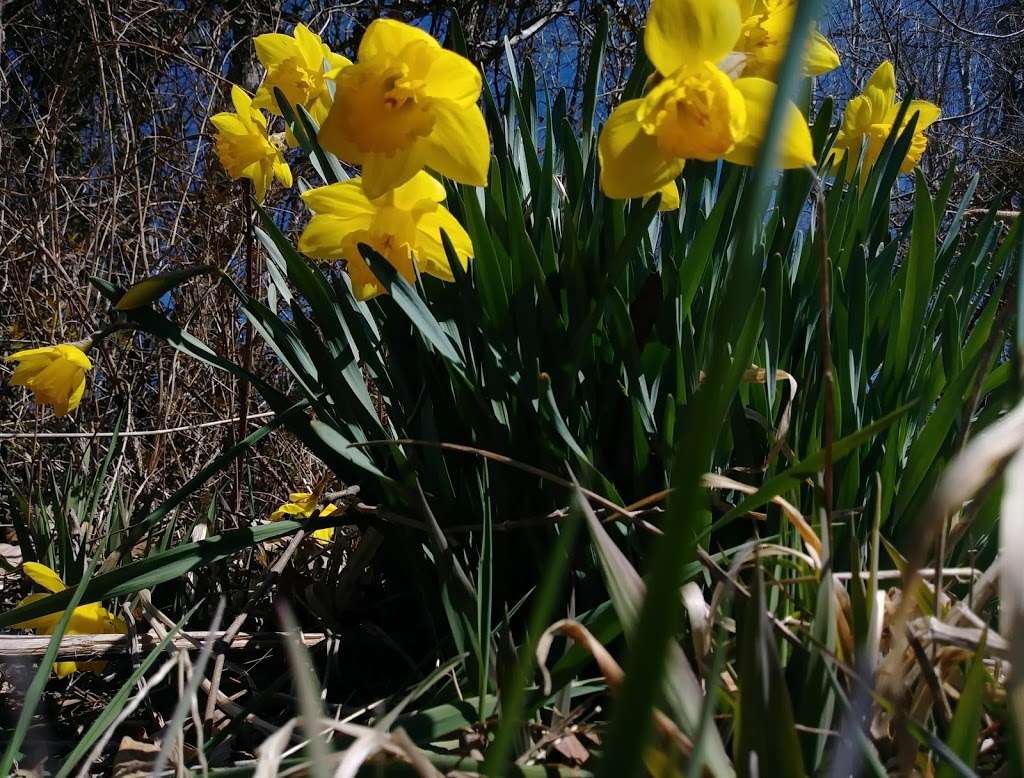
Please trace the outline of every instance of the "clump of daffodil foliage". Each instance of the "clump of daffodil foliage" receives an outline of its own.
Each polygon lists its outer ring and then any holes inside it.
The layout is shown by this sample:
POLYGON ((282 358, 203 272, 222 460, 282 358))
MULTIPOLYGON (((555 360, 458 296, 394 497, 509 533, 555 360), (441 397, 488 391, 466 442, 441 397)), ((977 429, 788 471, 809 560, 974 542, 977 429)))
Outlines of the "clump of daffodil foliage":
MULTIPOLYGON (((384 771, 400 762, 493 775, 563 768, 601 775, 808 775, 894 763, 946 777, 949 764, 976 764, 980 728, 1006 721, 1005 696, 990 682, 993 614, 970 612, 970 590, 957 583, 902 592, 897 574, 931 559, 979 572, 994 561, 1001 489, 964 493, 933 526, 945 467, 1018 399, 1006 301, 1021 244, 1020 225, 997 221, 998 203, 976 226, 965 223, 974 187, 954 202, 955 171, 933 182, 919 169, 939 105, 900 94, 892 62, 883 62, 848 105, 801 100, 807 81, 841 67, 807 0, 652 0, 640 39, 636 73, 610 103, 600 92, 606 29, 596 34, 580 108, 509 51, 503 90, 483 79, 451 17, 445 42, 392 18, 369 24, 350 60, 304 25, 253 39, 265 76, 254 96, 232 87, 233 112, 213 115, 212 151, 230 178, 250 180, 257 218, 248 227, 269 266, 263 279, 242 279, 235 265, 166 272, 128 290, 92 279, 112 308, 112 327, 137 329, 250 385, 274 417, 125 529, 120 555, 89 584, 93 603, 165 586, 205 565, 238 565, 243 552, 301 533, 313 573, 287 580, 304 628, 326 631, 382 620, 395 626, 358 672, 387 678, 374 701, 348 698, 325 672, 328 701, 343 697, 368 729, 343 729, 331 749, 375 756, 384 771), (281 485, 277 509, 217 538, 181 536, 172 511, 270 433, 297 438, 318 464, 281 485), (187 333, 188 312, 159 299, 204 275, 220 284, 282 370, 261 376, 187 333), (153 536, 181 540, 150 558, 131 560, 132 549, 153 536), (261 205, 292 184, 300 189, 285 215, 261 205), (401 699, 404 719, 380 713, 401 699)), ((79 404, 90 363, 78 347, 54 346, 15 354, 15 380, 62 416, 79 404)), ((58 600, 33 595, 0 624, 39 624, 58 600)))

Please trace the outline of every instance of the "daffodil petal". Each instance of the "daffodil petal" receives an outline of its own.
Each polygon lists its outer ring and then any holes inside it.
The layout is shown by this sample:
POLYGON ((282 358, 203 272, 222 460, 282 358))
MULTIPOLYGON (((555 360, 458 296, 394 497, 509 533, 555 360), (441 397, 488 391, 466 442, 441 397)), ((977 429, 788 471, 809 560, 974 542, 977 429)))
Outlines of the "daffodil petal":
POLYGON ((887 60, 881 63, 871 76, 864 90, 865 94, 871 89, 878 90, 880 98, 888 105, 894 103, 896 99, 896 75, 892 62, 887 60))
MULTIPOLYGON (((904 121, 907 125, 916 113, 918 117, 915 132, 924 131, 941 117, 941 108, 936 104, 923 100, 912 100, 907 108, 904 121)), ((889 109, 886 119, 890 124, 894 123, 901 109, 902 104, 898 103, 889 109)))
POLYGON ((256 54, 260 62, 265 68, 269 68, 275 64, 295 56, 298 52, 298 46, 295 38, 289 35, 280 33, 266 33, 254 37, 253 42, 256 54))
POLYGON ((53 668, 54 675, 58 678, 63 678, 78 670, 79 668, 77 663, 69 661, 59 661, 54 663, 53 668))
POLYGON ((420 271, 446 281, 454 280, 442 238, 442 231, 447 234, 457 255, 463 269, 467 268, 469 259, 474 253, 471 239, 463 227, 447 209, 439 207, 422 216, 417 226, 416 261, 420 271))
MULTIPOLYGON (((743 94, 747 108, 748 135, 725 157, 728 161, 747 166, 755 164, 766 132, 776 91, 776 85, 768 80, 759 78, 740 78, 735 83, 736 88, 743 94)), ((806 120, 794 103, 788 102, 786 108, 786 123, 782 132, 782 141, 778 165, 784 169, 799 168, 816 165, 813 149, 813 143, 806 120)))
POLYGON ((833 71, 841 65, 839 54, 827 38, 818 31, 813 31, 805 62, 806 72, 811 75, 820 75, 833 71))
POLYGON ((321 38, 299 22, 295 28, 293 33, 297 46, 298 51, 301 55, 303 61, 309 70, 322 71, 324 66, 323 45, 321 38))
POLYGON ((16 358, 18 362, 9 380, 12 385, 19 386, 25 386, 54 360, 50 349, 37 349, 30 352, 23 352, 7 358, 7 362, 16 358))
POLYGON ((424 155, 426 140, 395 151, 393 154, 367 153, 363 160, 362 182, 366 196, 372 200, 405 183, 424 167, 424 155))
POLYGON ((340 259, 343 255, 343 239, 350 231, 348 226, 351 222, 339 216, 327 214, 314 216, 303 230, 298 243, 298 250, 305 255, 317 259, 340 259))
POLYGON ((490 141, 483 114, 476 105, 462 106, 448 100, 439 100, 434 103, 435 122, 432 132, 424 143, 425 153, 424 163, 443 175, 469 185, 486 186, 490 159, 490 141))
POLYGON ((691 66, 705 61, 718 62, 733 50, 742 30, 742 22, 740 8, 736 0, 652 0, 644 38, 646 53, 661 75, 669 76, 684 66, 691 66))
POLYGON ((332 215, 348 219, 360 219, 365 221, 365 226, 369 225, 374 213, 374 206, 364 193, 361 178, 354 178, 346 181, 306 190, 301 196, 307 207, 316 214, 332 215))
POLYGON ((426 94, 434 98, 448 99, 463 107, 474 105, 479 99, 482 88, 482 77, 478 68, 465 58, 451 51, 442 49, 436 52, 426 77, 426 94))
POLYGON ((25 562, 22 567, 24 573, 36 584, 50 592, 59 592, 67 588, 65 584, 58 574, 51 568, 38 562, 25 562))
POLYGON ((69 344, 61 344, 54 347, 55 353, 59 356, 84 370, 91 370, 93 366, 87 355, 80 349, 76 346, 69 344))
POLYGON ((210 117, 210 121, 219 132, 231 135, 244 136, 248 133, 247 129, 237 114, 226 112, 221 112, 210 117))
POLYGON ((660 149, 654 136, 647 134, 637 119, 637 110, 644 102, 638 99, 624 102, 612 112, 601 134, 599 142, 599 155, 601 166, 601 188, 607 196, 619 199, 642 197, 657 191, 680 175, 684 165, 684 160, 665 155, 660 149))
POLYGON ((67 408, 67 412, 72 412, 79 406, 84 395, 87 383, 83 374, 82 378, 77 384, 68 399, 67 408))
POLYGON ((273 163, 273 169, 274 175, 283 186, 287 188, 291 187, 293 183, 293 177, 288 163, 282 158, 278 158, 273 163))
POLYGON ((237 85, 232 85, 231 94, 231 100, 236 113, 247 118, 250 112, 252 99, 242 88, 237 85))
POLYGON ((438 42, 426 32, 414 26, 391 19, 378 18, 368 26, 361 40, 357 56, 358 61, 365 61, 381 56, 394 55, 402 51, 408 44, 416 42, 424 43, 435 50, 440 48, 438 42))
POLYGON ((329 68, 325 75, 326 78, 333 79, 344 68, 352 64, 352 61, 346 57, 333 52, 324 44, 324 55, 329 68))
POLYGON ((311 536, 314 541, 324 545, 329 544, 333 537, 335 529, 334 527, 329 527, 323 528, 314 531, 311 536))
POLYGON ((446 198, 446 192, 442 183, 425 171, 420 171, 407 182, 389 193, 390 203, 399 209, 412 210, 425 200, 431 203, 442 203, 446 198))
MULTIPOLYGON (((660 188, 657 193, 661 195, 661 201, 659 207, 659 212, 666 212, 675 210, 679 208, 681 204, 681 200, 678 185, 674 180, 660 188)), ((645 200, 649 199, 650 195, 645 200)))
MULTIPOLYGON (((62 612, 57 612, 38 617, 34 619, 16 623, 10 626, 17 629, 33 630, 39 632, 52 630, 62 617, 62 612)), ((49 597, 50 593, 32 593, 19 602, 18 607, 25 606, 49 597)))
POLYGON ((39 359, 44 359, 48 362, 56 352, 54 346, 47 346, 19 351, 5 357, 5 362, 34 360, 39 359))

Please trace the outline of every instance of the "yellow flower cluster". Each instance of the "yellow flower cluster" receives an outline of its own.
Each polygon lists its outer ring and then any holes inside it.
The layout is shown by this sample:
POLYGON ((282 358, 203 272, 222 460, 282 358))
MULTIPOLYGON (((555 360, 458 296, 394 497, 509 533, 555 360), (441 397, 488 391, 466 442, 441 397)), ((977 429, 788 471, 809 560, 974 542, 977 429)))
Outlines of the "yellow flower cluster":
POLYGON ((231 91, 236 113, 221 113, 211 119, 218 131, 216 151, 229 176, 251 179, 261 200, 274 177, 288 187, 292 179, 281 144, 271 141, 261 109, 280 115, 275 88, 292 104, 303 106, 319 124, 318 143, 347 163, 361 167, 361 176, 345 182, 306 191, 303 198, 315 215, 301 237, 300 250, 317 259, 345 259, 356 298, 366 300, 385 291, 357 248, 367 244, 412 283, 418 271, 450 282, 454 279, 442 244, 442 230, 447 233, 464 267, 474 252, 468 234, 444 206, 445 189, 425 168, 464 184, 486 186, 491 145, 482 113, 477 105, 483 85, 479 70, 463 57, 444 48, 424 30, 393 20, 380 18, 367 27, 354 62, 332 52, 317 35, 299 23, 291 36, 273 33, 259 36, 253 42, 267 76, 252 100, 237 86, 231 91))
MULTIPOLYGON (((293 176, 283 153, 294 140, 288 132, 270 136, 264 110, 280 116, 275 88, 291 103, 303 106, 320 125, 318 143, 347 163, 361 167, 360 177, 304 192, 303 199, 314 215, 300 237, 299 249, 315 259, 345 260, 355 297, 363 301, 386 291, 358 250, 367 244, 411 283, 421 273, 452 282, 453 277, 441 236, 447 234, 460 264, 466 268, 474 250, 469 235, 444 205, 445 189, 426 169, 467 185, 487 186, 491 142, 478 103, 482 88, 481 72, 462 56, 444 49, 427 32, 392 19, 378 19, 366 29, 354 62, 331 51, 318 35, 298 23, 292 35, 262 34, 253 40, 266 76, 253 98, 235 85, 230 93, 235 111, 213 115, 217 156, 231 177, 250 179, 260 200, 275 178, 289 188, 293 176)), ((611 114, 599 138, 600 186, 607 196, 620 199, 660 197, 663 211, 679 207, 676 181, 688 159, 753 165, 762 142, 776 91, 775 78, 793 27, 797 0, 652 0, 644 34, 644 48, 656 71, 642 97, 621 103, 611 114)), ((865 182, 893 130, 902 131, 916 118, 915 131, 900 170, 908 173, 918 164, 927 146, 926 130, 941 117, 939 106, 923 100, 912 100, 896 128, 903 104, 897 100, 893 63, 883 62, 860 94, 851 100, 833 148, 832 172, 852 177, 862 153, 861 183, 865 182)), ((39 404, 52 406, 59 417, 72 411, 80 404, 91 364, 82 347, 66 344, 16 352, 5 359, 18 362, 10 382, 30 388, 39 404)), ((788 104, 779 163, 782 168, 814 167, 816 160, 806 119, 793 103, 788 104)), ((829 41, 815 29, 805 52, 804 73, 817 76, 839 67, 839 57, 829 41)))
MULTIPOLYGON (((796 10, 796 0, 652 0, 644 35, 645 50, 656 71, 642 97, 621 103, 611 114, 600 137, 601 187, 607 196, 620 199, 662 195, 662 207, 675 207, 679 200, 675 183, 687 159, 753 165, 764 137, 776 91, 775 78, 788 44, 796 10)), ((858 156, 866 139, 865 176, 877 159, 899 113, 892 63, 884 63, 871 79, 863 95, 852 100, 836 144, 835 168, 841 171, 846 155, 858 156)), ((809 127, 798 107, 788 105, 779 164, 784 169, 816 166, 809 127)), ((941 115, 936 105, 916 100, 909 107, 903 128, 916 113, 919 118, 911 148, 903 165, 905 173, 915 167, 926 147, 925 129, 941 115)), ((839 56, 827 39, 814 29, 803 61, 806 75, 821 75, 840 66, 839 56)))

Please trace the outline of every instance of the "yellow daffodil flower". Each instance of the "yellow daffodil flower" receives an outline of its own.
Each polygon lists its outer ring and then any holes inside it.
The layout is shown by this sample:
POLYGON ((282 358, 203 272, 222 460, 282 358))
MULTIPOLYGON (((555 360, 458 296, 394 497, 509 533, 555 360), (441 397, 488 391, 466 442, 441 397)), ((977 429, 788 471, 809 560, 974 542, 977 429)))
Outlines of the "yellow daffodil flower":
MULTIPOLYGON (((271 514, 271 521, 278 521, 286 517, 294 517, 310 519, 319 507, 319 517, 330 516, 339 509, 335 504, 330 503, 320 509, 318 495, 304 492, 289 493, 289 501, 283 504, 271 514)), ((335 528, 329 527, 316 530, 311 535, 314 540, 325 545, 332 540, 335 528)))
MULTIPOLYGON (((602 190, 610 197, 619 199, 649 196, 679 176, 687 158, 711 161, 722 159, 742 165, 753 165, 764 135, 776 89, 773 83, 757 76, 734 79, 721 66, 732 54, 741 32, 742 18, 738 0, 653 0, 645 31, 645 49, 660 77, 644 97, 624 102, 613 111, 599 139, 602 190)), ((781 151, 781 166, 788 169, 815 165, 810 129, 798 108, 790 102, 781 151)))
MULTIPOLYGON (((893 64, 886 60, 874 72, 861 94, 850 101, 845 112, 843 124, 834 146, 836 157, 833 164, 835 173, 843 172, 847 157, 857 160, 866 141, 866 147, 861 176, 861 185, 865 183, 872 167, 877 162, 886 140, 892 132, 902 105, 896 98, 896 78, 893 64)), ((901 165, 901 173, 911 172, 919 162, 927 147, 926 130, 942 116, 940 107, 925 100, 913 100, 908 107, 904 120, 898 131, 902 132, 914 116, 918 116, 914 134, 907 154, 901 165)), ((854 171, 852 163, 847 174, 852 177, 854 171)))
POLYGON ((483 86, 479 70, 462 56, 442 48, 434 38, 418 28, 390 19, 379 19, 371 23, 361 40, 355 64, 341 69, 335 78, 336 92, 334 102, 319 134, 320 144, 346 162, 361 165, 365 192, 371 200, 406 182, 426 166, 461 183, 486 186, 491 147, 485 122, 477 103, 483 86))
POLYGON ((266 75, 253 100, 253 107, 265 109, 276 115, 282 115, 274 94, 274 87, 279 88, 291 105, 303 105, 318 123, 323 123, 333 101, 328 86, 329 80, 337 76, 341 69, 351 64, 350 60, 331 51, 319 36, 300 23, 296 25, 293 35, 270 33, 256 36, 253 40, 257 56, 266 70, 266 75))
POLYGON ((73 343, 59 345, 19 351, 5 358, 6 362, 18 362, 10 380, 12 385, 26 387, 32 391, 38 404, 53 406, 56 416, 64 416, 77 408, 84 394, 86 383, 86 373, 94 367, 85 352, 73 343))
MULTIPOLYGON (((742 33, 734 50, 744 57, 743 74, 774 80, 787 48, 796 12, 797 0, 740 0, 742 16, 742 33)), ((840 64, 839 55, 828 39, 815 29, 808 45, 805 61, 805 72, 809 75, 820 75, 838 68, 840 64)))
MULTIPOLYGON (((127 625, 124 620, 116 616, 97 602, 76 607, 65 631, 65 635, 127 634, 127 625)), ((68 588, 57 573, 45 565, 33 562, 25 562, 22 570, 32 581, 49 592, 59 592, 68 588)), ((41 635, 51 635, 64 614, 54 613, 12 625, 16 628, 32 630, 41 635)), ((60 679, 75 671, 101 672, 106 665, 103 661, 82 662, 60 661, 54 664, 54 672, 60 679)), ((37 593, 28 596, 19 603, 19 607, 46 598, 49 594, 37 593)))
POLYGON ((211 117, 211 121, 217 130, 216 151, 221 163, 232 179, 248 178, 253 182, 257 199, 262 201, 274 176, 286 187, 292 186, 292 174, 280 148, 268 138, 267 121, 259 109, 254 107, 252 99, 236 84, 232 88, 231 95, 235 112, 222 112, 211 117))
POLYGON ((454 280, 442 242, 442 230, 447 233, 464 268, 473 252, 472 243, 467 233, 450 212, 442 205, 446 195, 443 185, 429 174, 421 171, 406 183, 378 198, 370 198, 365 189, 365 179, 358 178, 307 191, 301 197, 315 214, 301 235, 298 246, 303 253, 318 259, 345 259, 355 296, 362 301, 384 292, 384 288, 365 262, 358 249, 359 243, 370 246, 393 266, 407 281, 414 282, 416 270, 447 281, 454 280))

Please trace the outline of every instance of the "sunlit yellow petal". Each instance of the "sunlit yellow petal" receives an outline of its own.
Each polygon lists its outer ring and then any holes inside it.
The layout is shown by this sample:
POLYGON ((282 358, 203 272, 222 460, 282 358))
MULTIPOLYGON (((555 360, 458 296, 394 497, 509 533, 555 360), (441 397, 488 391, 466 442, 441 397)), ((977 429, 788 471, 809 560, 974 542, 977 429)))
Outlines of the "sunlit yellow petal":
POLYGON ((392 189, 404 183, 424 167, 426 153, 425 142, 420 142, 389 154, 379 153, 370 153, 365 155, 363 162, 362 180, 365 193, 371 199, 376 199, 392 189))
POLYGON ((23 572, 36 584, 50 592, 57 592, 62 591, 67 587, 56 571, 43 564, 35 562, 25 562, 23 565, 23 572))
POLYGON ((28 386, 32 379, 48 366, 56 356, 50 348, 20 352, 9 357, 6 361, 19 360, 9 380, 13 386, 28 386))
POLYGON ((323 528, 314 531, 311 535, 314 541, 324 545, 329 544, 333 537, 335 528, 331 527, 323 528))
POLYGON ((5 357, 4 362, 21 361, 26 361, 39 359, 47 362, 53 357, 56 352, 54 346, 47 346, 38 348, 23 350, 13 353, 5 357))
POLYGON ((56 355, 85 370, 91 370, 93 366, 86 353, 77 347, 71 344, 61 344, 54 347, 56 355))
POLYGON ((324 63, 323 50, 323 44, 320 36, 312 32, 304 24, 298 23, 294 30, 294 37, 299 52, 306 67, 314 71, 322 71, 324 63))
POLYGON ((351 60, 330 50, 325 44, 324 47, 324 56, 328 64, 328 70, 325 75, 326 78, 332 79, 339 73, 341 69, 352 64, 351 60))
MULTIPOLYGON (((923 100, 912 100, 906 111, 904 123, 908 124, 915 114, 919 114, 916 126, 916 131, 922 131, 928 128, 941 117, 941 108, 936 104, 923 100)), ((886 119, 889 123, 894 123, 902 107, 902 103, 897 103, 889 109, 886 119)))
POLYGON ((85 392, 87 382, 83 373, 82 377, 74 388, 68 399, 67 408, 68 412, 74 411, 80 404, 85 392))
MULTIPOLYGON (((657 194, 661 194, 661 201, 659 207, 659 211, 664 212, 672 211, 678 209, 681 203, 680 195, 677 183, 675 181, 671 181, 658 190, 657 194)), ((654 194, 644 198, 645 203, 654 194)))
POLYGON ((292 174, 288 163, 282 158, 274 161, 273 166, 274 175, 283 186, 287 188, 291 188, 293 181, 292 174))
MULTIPOLYGON (((743 165, 755 165, 766 132, 776 91, 776 85, 768 80, 759 78, 741 78, 734 83, 746 100, 748 134, 725 158, 731 162, 743 165)), ((806 120, 795 104, 788 102, 786 123, 783 129, 778 166, 787 169, 815 166, 812 140, 806 120)))
POLYGON ((444 201, 446 197, 446 192, 442 183, 425 171, 420 171, 407 182, 389 193, 389 202, 397 208, 409 211, 415 208, 423 201, 427 201, 431 203, 439 203, 444 201))
POLYGON ((57 678, 63 678, 78 670, 79 666, 75 662, 67 661, 59 661, 54 663, 53 670, 57 678))
POLYGON ((296 56, 298 47, 295 38, 289 35, 278 33, 266 33, 254 37, 253 42, 258 59, 265 68, 269 68, 289 58, 296 56))
POLYGON ((298 250, 305 255, 318 259, 340 259, 343 254, 343 240, 350 231, 349 227, 351 221, 338 216, 328 214, 314 216, 303 230, 298 243, 298 250))
POLYGON ((741 14, 737 0, 652 0, 645 33, 645 51, 659 72, 668 77, 683 66, 692 66, 706 61, 717 62, 733 50, 741 31, 741 14))
POLYGON ((827 38, 818 31, 813 31, 805 63, 807 73, 811 75, 821 75, 832 71, 839 67, 841 63, 838 53, 827 38))
POLYGON ((426 77, 425 93, 431 97, 451 100, 463 107, 475 105, 481 95, 482 79, 479 69, 468 60, 452 51, 441 49, 436 52, 426 77))
POLYGON ((626 101, 613 111, 601 134, 599 142, 599 155, 601 166, 601 188, 607 196, 619 199, 641 197, 657 191, 674 179, 682 172, 684 160, 664 155, 655 137, 646 133, 637 118, 637 112, 644 100, 626 101))
POLYGON ((236 113, 240 116, 248 116, 251 106, 252 99, 242 88, 237 85, 232 85, 231 94, 231 99, 236 113))
POLYGON ((887 105, 895 102, 896 96, 896 76, 893 63, 887 60, 881 63, 871 76, 865 88, 865 93, 870 89, 876 89, 884 98, 887 105))
POLYGON ((435 123, 432 133, 424 143, 424 163, 443 175, 463 183, 478 186, 486 186, 490 159, 490 143, 486 125, 481 111, 475 104, 464 108, 451 101, 440 100, 434 104, 435 123))
POLYGON ((417 265, 422 272, 447 281, 454 280, 442 239, 442 231, 447 234, 463 269, 467 268, 469 259, 473 256, 473 245, 468 233, 449 211, 441 206, 423 215, 418 222, 415 248, 417 265))
POLYGON ((246 125, 243 124, 237 114, 226 112, 221 112, 210 117, 210 121, 219 132, 239 136, 245 136, 248 132, 246 125))
POLYGON ((372 22, 365 31, 358 50, 358 61, 364 61, 386 55, 398 55, 408 44, 419 42, 430 48, 440 48, 438 42, 426 32, 416 27, 391 19, 379 18, 372 22))
MULTIPOLYGON (((37 618, 13 624, 12 627, 19 629, 33 630, 42 632, 52 630, 62 617, 62 612, 58 612, 38 617, 37 618)), ((22 607, 47 598, 51 595, 48 593, 33 593, 24 598, 18 603, 18 607, 22 607)))

